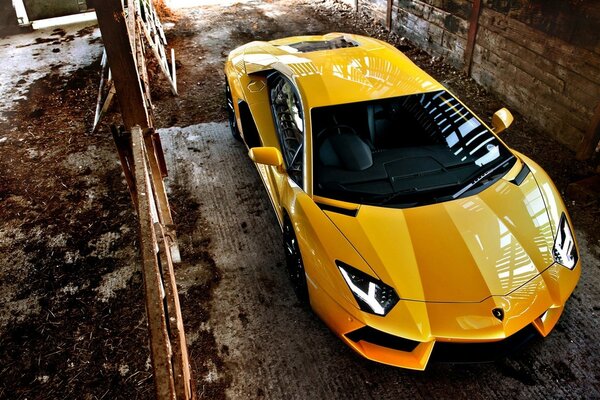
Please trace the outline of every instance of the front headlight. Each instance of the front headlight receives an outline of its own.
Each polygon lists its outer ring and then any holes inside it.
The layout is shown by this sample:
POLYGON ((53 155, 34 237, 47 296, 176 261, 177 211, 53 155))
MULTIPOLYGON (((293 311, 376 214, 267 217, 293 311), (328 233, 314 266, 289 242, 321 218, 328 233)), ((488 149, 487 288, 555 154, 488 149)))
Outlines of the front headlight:
POLYGON ((381 281, 368 275, 363 272, 340 261, 335 261, 344 279, 348 285, 358 304, 361 310, 378 315, 385 316, 395 305, 400 300, 394 289, 381 281))
POLYGON ((577 264, 578 258, 574 237, 564 212, 563 212, 559 223, 553 249, 553 254, 555 262, 560 264, 572 270, 575 266, 577 264))

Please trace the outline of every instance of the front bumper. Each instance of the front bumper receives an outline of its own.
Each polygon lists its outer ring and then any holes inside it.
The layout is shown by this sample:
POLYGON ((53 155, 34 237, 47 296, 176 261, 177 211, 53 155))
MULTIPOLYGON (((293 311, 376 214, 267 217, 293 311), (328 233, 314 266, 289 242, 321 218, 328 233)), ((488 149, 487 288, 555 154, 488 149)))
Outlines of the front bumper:
POLYGON ((580 275, 580 264, 572 271, 554 263, 541 274, 506 296, 492 296, 478 303, 431 303, 402 300, 384 317, 367 314, 354 307, 343 306, 318 287, 309 285, 311 304, 314 310, 324 321, 347 345, 366 358, 389 365, 418 370, 424 370, 430 359, 467 362, 480 361, 501 357, 536 336, 546 336, 554 327, 563 311, 565 303, 575 287, 580 275), (496 318, 491 311, 499 307, 505 311, 503 321, 496 318))

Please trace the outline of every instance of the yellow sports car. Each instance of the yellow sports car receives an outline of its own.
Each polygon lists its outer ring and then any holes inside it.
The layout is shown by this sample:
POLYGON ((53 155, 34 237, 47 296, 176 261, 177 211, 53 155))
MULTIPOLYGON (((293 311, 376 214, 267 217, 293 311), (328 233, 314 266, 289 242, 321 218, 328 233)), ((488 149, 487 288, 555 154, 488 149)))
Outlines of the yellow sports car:
POLYGON ((536 334, 545 336, 553 329, 578 281, 582 269, 571 221, 559 194, 548 175, 532 160, 508 147, 496 136, 512 123, 512 116, 506 108, 495 113, 490 128, 445 88, 391 45, 375 39, 349 34, 333 33, 322 36, 305 36, 245 44, 230 53, 225 66, 227 103, 232 134, 244 141, 264 183, 282 229, 288 269, 295 291, 348 346, 366 358, 391 365, 423 371, 431 358, 470 360, 469 353, 498 355, 536 334))

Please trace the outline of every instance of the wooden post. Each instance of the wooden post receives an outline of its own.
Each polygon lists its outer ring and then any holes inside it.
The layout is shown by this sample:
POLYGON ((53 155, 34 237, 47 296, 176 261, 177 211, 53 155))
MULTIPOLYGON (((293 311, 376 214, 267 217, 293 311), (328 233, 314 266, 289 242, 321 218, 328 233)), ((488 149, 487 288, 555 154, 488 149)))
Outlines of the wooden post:
POLYGON ((135 60, 132 55, 136 54, 130 40, 124 11, 121 0, 96 0, 93 1, 109 64, 111 69, 119 103, 126 130, 131 130, 132 126, 139 125, 143 131, 151 126, 143 92, 135 60))
POLYGON ((387 29, 391 31, 392 27, 392 18, 393 4, 393 0, 387 0, 387 4, 386 21, 386 25, 387 29))
POLYGON ((599 144, 600 140, 600 103, 598 103, 595 110, 594 115, 587 131, 582 141, 579 146, 575 157, 579 160, 586 160, 591 158, 599 144))
POLYGON ((359 10, 359 0, 355 0, 355 12, 358 12, 359 10))
MULTIPOLYGON (((159 213, 160 221, 164 226, 174 226, 162 177, 166 175, 166 166, 160 164, 163 159, 162 148, 157 149, 156 140, 151 139, 152 131, 148 131, 152 124, 146 103, 146 99, 135 57, 140 54, 137 50, 136 39, 129 39, 128 22, 135 29, 135 19, 131 17, 127 20, 120 0, 95 0, 94 3, 108 61, 111 71, 126 130, 130 130, 134 125, 139 125, 145 134, 147 130, 151 135, 145 135, 148 155, 159 213)), ((172 244, 173 258, 175 262, 180 262, 179 249, 175 239, 172 244)))
POLYGON ((470 76, 474 48, 475 45, 478 26, 479 17, 481 8, 481 0, 473 0, 472 8, 469 23, 469 27, 467 40, 467 44, 464 57, 465 63, 464 70, 466 74, 470 76))

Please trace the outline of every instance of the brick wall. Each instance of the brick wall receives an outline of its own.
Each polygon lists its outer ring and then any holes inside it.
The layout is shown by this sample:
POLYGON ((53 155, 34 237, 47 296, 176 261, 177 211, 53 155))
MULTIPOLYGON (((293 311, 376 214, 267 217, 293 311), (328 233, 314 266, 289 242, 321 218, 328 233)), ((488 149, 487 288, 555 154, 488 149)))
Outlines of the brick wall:
MULTIPOLYGON (((479 83, 502 98, 510 107, 575 151, 589 127, 596 107, 600 102, 600 2, 596 0, 482 0, 477 33, 472 57, 471 76, 479 83)), ((472 0, 394 0, 393 15, 393 29, 433 55, 442 57, 450 64, 458 68, 464 68, 472 0)), ((381 19, 385 17, 386 0, 360 0, 369 4, 375 17, 381 19)))

